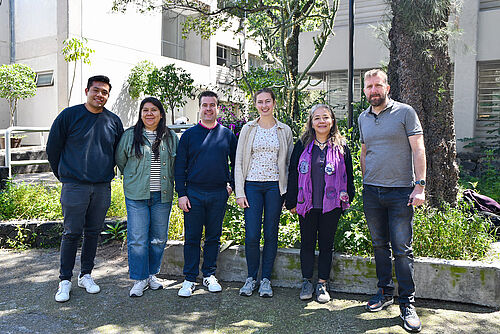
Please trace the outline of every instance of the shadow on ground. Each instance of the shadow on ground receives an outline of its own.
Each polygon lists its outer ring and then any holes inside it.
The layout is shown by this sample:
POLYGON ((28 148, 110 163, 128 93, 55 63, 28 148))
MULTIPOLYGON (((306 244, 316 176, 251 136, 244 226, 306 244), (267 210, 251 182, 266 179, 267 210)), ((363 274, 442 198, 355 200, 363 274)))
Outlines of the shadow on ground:
MULTIPOLYGON (((274 288, 274 298, 264 299, 258 296, 242 297, 238 295, 239 283, 223 282, 224 290, 214 295, 198 285, 193 296, 187 299, 178 298, 177 291, 182 282, 181 278, 163 276, 165 289, 158 291, 146 291, 142 298, 127 297, 131 282, 128 278, 126 254, 118 244, 105 246, 99 249, 93 276, 102 288, 101 294, 91 295, 77 287, 75 277, 70 301, 61 304, 54 301, 54 294, 57 288, 59 254, 58 250, 31 250, 23 252, 0 250, 0 333, 285 333, 405 333, 399 318, 399 306, 393 305, 379 313, 366 313, 363 307, 370 296, 334 293, 331 303, 321 304, 314 301, 303 302, 298 299, 298 289, 274 288)), ((500 311, 472 305, 428 300, 418 300, 416 305, 424 327, 421 333, 500 333, 500 311)), ((79 262, 77 257, 77 274, 79 262)))

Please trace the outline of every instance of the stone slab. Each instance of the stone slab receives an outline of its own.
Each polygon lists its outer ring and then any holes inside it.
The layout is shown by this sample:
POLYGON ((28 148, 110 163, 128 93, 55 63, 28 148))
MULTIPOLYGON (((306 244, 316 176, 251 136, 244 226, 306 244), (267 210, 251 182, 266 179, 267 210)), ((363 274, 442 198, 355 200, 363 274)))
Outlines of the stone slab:
MULTIPOLYGON (((469 303, 491 307, 500 308, 500 262, 457 261, 428 258, 416 258, 415 263, 416 298, 420 298, 469 303)), ((364 294, 372 294, 376 292, 377 279, 374 259, 340 254, 334 254, 332 269, 330 276, 330 289, 337 292, 364 294)), ((301 281, 299 249, 279 249, 271 279, 274 286, 299 288, 301 281)), ((218 262, 217 277, 224 281, 244 282, 247 274, 244 246, 231 246, 219 254, 218 262)), ((166 248, 162 266, 161 273, 167 275, 182 276, 183 264, 183 241, 169 241, 166 248)))

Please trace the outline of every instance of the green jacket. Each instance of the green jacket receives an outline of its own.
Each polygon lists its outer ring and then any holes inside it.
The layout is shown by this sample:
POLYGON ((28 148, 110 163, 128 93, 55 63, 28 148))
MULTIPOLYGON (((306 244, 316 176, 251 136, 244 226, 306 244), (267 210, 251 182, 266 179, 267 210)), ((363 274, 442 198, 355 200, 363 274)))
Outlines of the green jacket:
MULTIPOLYGON (((127 198, 134 200, 145 200, 150 198, 150 171, 152 152, 151 145, 144 131, 143 136, 145 145, 142 146, 143 155, 139 158, 136 157, 135 152, 132 147, 134 135, 134 126, 124 131, 115 153, 115 157, 116 163, 123 175, 123 183, 124 193, 127 198)), ((177 147, 179 140, 175 132, 170 130, 171 137, 164 136, 159 148, 160 152, 161 168, 161 203, 171 202, 173 198, 174 182, 174 165, 177 147)))

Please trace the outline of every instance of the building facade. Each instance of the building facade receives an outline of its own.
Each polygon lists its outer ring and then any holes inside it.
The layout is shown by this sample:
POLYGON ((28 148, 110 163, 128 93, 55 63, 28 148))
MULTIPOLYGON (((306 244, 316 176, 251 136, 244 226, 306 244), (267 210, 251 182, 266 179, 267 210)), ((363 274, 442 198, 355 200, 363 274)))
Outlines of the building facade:
MULTIPOLYGON (((190 73, 196 86, 212 88, 223 85, 229 93, 236 93, 229 77, 235 70, 230 67, 238 61, 234 54, 244 36, 231 31, 219 32, 206 41, 193 33, 182 39, 181 25, 189 13, 163 12, 138 13, 133 7, 123 13, 112 12, 112 0, 3 0, 0 5, 0 64, 19 63, 27 64, 37 73, 38 87, 35 97, 20 101, 18 108, 17 126, 49 126, 61 110, 68 106, 86 102, 84 91, 88 77, 98 74, 109 76, 113 87, 106 107, 119 115, 126 127, 135 123, 138 113, 138 100, 131 99, 128 93, 127 78, 133 66, 146 59, 152 62, 158 67, 173 63, 190 73), (88 41, 87 46, 96 51, 90 55, 91 65, 76 63, 74 86, 69 103, 68 99, 75 63, 67 63, 61 53, 64 40, 71 37, 84 38, 88 41)), ((198 100, 187 99, 186 107, 175 111, 175 117, 187 117, 191 123, 198 120, 198 100)), ((247 40, 242 58, 248 59, 244 66, 255 60, 259 52, 257 43, 247 40)), ((7 102, 2 99, 0 103, 0 128, 7 128, 9 118, 7 102)), ((216 5, 216 1, 207 1, 211 5, 216 5)), ((230 99, 223 94, 222 99, 230 99)))
MULTIPOLYGON (((467 0, 462 2, 456 17, 450 18, 458 23, 458 34, 450 40, 450 55, 455 67, 451 87, 454 104, 455 127, 457 139, 472 138, 498 142, 500 123, 500 39, 498 35, 500 28, 500 0, 467 0)), ((386 0, 355 0, 354 62, 354 102, 361 98, 363 74, 366 70, 387 65, 389 61, 389 56, 387 32, 390 25, 390 8, 386 0)), ((348 8, 349 0, 339 0, 339 8, 335 22, 335 36, 331 39, 312 70, 313 75, 323 79, 328 92, 329 103, 337 107, 336 111, 340 117, 345 117, 346 112, 348 77, 347 78, 349 29, 348 24, 348 8)), ((303 66, 312 56, 312 38, 314 32, 301 33, 299 48, 300 47, 299 66, 303 66)), ((459 151, 465 145, 460 140, 457 144, 459 151)))

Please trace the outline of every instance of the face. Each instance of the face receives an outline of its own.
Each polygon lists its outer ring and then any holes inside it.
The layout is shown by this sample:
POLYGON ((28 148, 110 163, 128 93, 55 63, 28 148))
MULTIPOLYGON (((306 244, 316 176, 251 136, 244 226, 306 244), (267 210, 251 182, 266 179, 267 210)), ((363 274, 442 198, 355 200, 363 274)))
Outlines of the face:
POLYGON ((270 93, 265 92, 261 92, 263 93, 258 94, 255 101, 255 105, 258 111, 260 116, 264 116, 273 115, 273 111, 275 106, 275 102, 272 97, 270 93))
POLYGON ((328 109, 324 108, 319 108, 312 114, 312 127, 317 135, 324 136, 329 134, 334 122, 328 109))
POLYGON ((365 80, 364 92, 369 102, 372 106, 377 107, 383 104, 387 101, 389 92, 390 91, 390 87, 379 74, 375 76, 369 77, 365 80))
POLYGON ((90 88, 85 88, 85 93, 87 97, 87 104, 91 109, 96 110, 102 109, 108 100, 110 88, 108 84, 103 82, 94 81, 90 88))
POLYGON ((146 129, 147 130, 152 131, 156 130, 157 127, 162 117, 161 116, 160 110, 154 104, 150 102, 146 102, 141 110, 141 119, 143 122, 146 129))
POLYGON ((200 118, 203 123, 205 123, 210 124, 215 123, 218 113, 218 109, 217 100, 215 97, 211 96, 204 96, 201 98, 200 109, 200 118))

